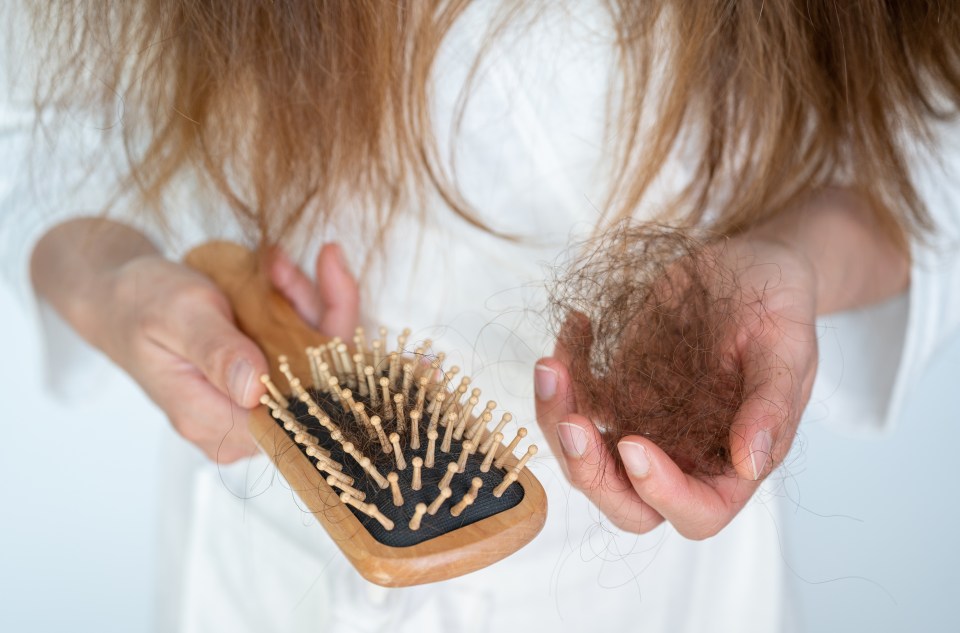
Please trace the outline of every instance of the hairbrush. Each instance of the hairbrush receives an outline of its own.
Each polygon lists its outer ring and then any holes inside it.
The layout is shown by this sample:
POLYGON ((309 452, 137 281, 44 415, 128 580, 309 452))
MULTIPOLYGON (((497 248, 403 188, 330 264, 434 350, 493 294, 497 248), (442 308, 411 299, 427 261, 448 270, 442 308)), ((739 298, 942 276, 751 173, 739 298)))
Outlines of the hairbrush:
POLYGON ((192 250, 184 261, 211 278, 231 301, 238 327, 278 363, 262 379, 268 391, 250 417, 249 428, 253 438, 362 576, 379 585, 397 587, 438 581, 466 574, 505 558, 532 540, 544 525, 547 503, 543 487, 525 466, 538 449, 532 444, 518 457, 514 453, 526 434, 524 427, 504 446, 505 427, 513 417, 503 412, 494 424, 496 402, 480 403, 480 392, 454 367, 443 370, 443 353, 432 354, 427 340, 408 353, 408 329, 399 335, 396 349, 388 351, 385 329, 369 343, 359 327, 353 342, 325 338, 305 324, 289 303, 271 286, 257 254, 235 243, 212 242, 192 250))

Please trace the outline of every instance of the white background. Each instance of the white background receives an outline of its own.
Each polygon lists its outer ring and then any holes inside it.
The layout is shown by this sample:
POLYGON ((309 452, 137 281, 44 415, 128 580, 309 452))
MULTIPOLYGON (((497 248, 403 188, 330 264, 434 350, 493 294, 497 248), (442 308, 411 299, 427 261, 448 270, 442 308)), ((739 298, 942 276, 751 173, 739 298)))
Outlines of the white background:
MULTIPOLYGON (((136 388, 117 389, 127 378, 113 371, 100 384, 108 399, 96 387, 77 404, 63 406, 42 390, 37 349, 29 333, 33 328, 8 290, 0 285, 0 348, 5 351, 0 392, 4 408, 0 427, 0 632, 148 632, 153 621, 158 515, 154 504, 163 474, 157 445, 172 435, 158 412, 131 420, 129 410, 143 410, 136 388)), ((956 455, 960 441, 957 411, 960 407, 960 343, 959 339, 941 352, 920 389, 912 395, 895 432, 875 440, 845 439, 813 423, 803 425, 795 452, 781 475, 788 500, 786 514, 778 519, 783 537, 783 554, 799 601, 804 631, 856 631, 957 630, 956 601, 960 596, 960 548, 957 544, 958 504, 956 455)))

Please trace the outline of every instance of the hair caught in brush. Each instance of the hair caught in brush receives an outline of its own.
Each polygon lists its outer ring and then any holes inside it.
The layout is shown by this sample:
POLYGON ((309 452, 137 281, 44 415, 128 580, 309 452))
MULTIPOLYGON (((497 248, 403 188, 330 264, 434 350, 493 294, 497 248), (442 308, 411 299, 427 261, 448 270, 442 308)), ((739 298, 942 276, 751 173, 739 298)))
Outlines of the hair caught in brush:
POLYGON ((732 472, 729 449, 731 425, 745 397, 743 372, 734 341, 738 328, 738 308, 743 304, 734 272, 721 262, 722 244, 703 242, 685 231, 661 226, 621 224, 580 246, 582 254, 556 276, 549 293, 558 345, 566 351, 577 407, 597 424, 622 473, 617 444, 626 435, 641 435, 653 441, 686 473, 706 477, 732 472))

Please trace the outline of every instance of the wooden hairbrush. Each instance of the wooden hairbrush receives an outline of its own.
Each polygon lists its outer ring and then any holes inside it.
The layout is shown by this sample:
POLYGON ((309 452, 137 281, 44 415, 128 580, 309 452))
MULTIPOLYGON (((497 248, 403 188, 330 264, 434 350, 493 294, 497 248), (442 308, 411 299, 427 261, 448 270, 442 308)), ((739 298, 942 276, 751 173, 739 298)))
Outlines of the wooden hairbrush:
POLYGON ((260 256, 236 243, 212 242, 192 250, 185 263, 209 276, 230 299, 239 328, 279 363, 262 379, 269 392, 249 420, 250 433, 362 576, 379 585, 397 587, 438 581, 466 574, 502 559, 528 543, 542 528, 547 513, 544 488, 524 465, 538 450, 532 444, 518 459, 513 453, 527 432, 522 427, 506 447, 502 443, 509 412, 490 430, 495 403, 491 401, 479 413, 479 388, 468 393, 470 379, 465 377, 451 390, 458 368, 442 371, 443 354, 431 355, 428 341, 411 353, 405 351, 409 330, 400 335, 396 351, 386 351, 386 330, 368 346, 360 328, 351 345, 338 339, 327 340, 305 324, 263 273, 260 256))

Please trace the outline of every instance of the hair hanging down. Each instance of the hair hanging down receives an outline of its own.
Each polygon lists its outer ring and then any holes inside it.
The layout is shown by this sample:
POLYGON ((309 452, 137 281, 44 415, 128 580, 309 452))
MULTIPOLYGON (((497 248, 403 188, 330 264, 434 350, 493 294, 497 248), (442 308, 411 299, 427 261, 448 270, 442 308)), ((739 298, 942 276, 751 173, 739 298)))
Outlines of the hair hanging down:
MULTIPOLYGON (((454 211, 481 227, 443 169, 432 134, 429 80, 440 42, 469 4, 467 0, 263 2, 259 0, 67 0, 36 4, 38 31, 49 42, 54 70, 39 87, 40 104, 94 104, 108 121, 115 116, 118 94, 128 105, 122 128, 129 149, 130 183, 154 209, 164 189, 182 169, 198 169, 230 202, 247 228, 266 243, 280 238, 302 219, 321 220, 335 213, 345 195, 371 203, 378 228, 428 187, 439 191, 454 211)), ((670 207, 670 222, 691 225, 709 218, 718 234, 735 234, 827 184, 853 187, 872 202, 878 219, 899 242, 930 228, 930 220, 909 178, 906 138, 930 139, 930 120, 954 115, 960 102, 960 5, 936 1, 738 0, 734 1, 608 0, 622 72, 611 95, 609 124, 617 168, 607 207, 609 218, 628 216, 640 205, 669 154, 688 141, 698 151, 693 178, 670 207), (661 90, 650 90, 654 75, 669 78, 661 90)), ((489 32, 488 42, 510 21, 535 16, 540 2, 507 1, 489 32)))

